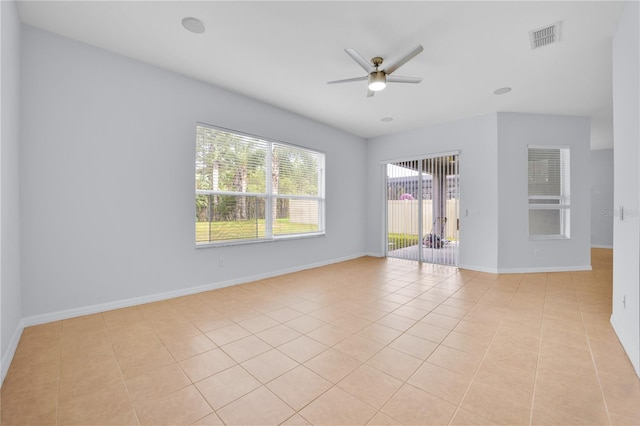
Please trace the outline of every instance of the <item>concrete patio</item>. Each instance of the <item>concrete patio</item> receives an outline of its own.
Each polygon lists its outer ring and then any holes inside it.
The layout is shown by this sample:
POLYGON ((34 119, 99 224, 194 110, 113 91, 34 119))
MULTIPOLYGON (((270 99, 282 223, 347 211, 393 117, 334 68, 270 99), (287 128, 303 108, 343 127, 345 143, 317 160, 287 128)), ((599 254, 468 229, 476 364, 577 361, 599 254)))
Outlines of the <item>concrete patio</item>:
MULTIPOLYGON (((448 241, 439 249, 422 246, 423 254, 422 261, 429 263, 448 265, 457 265, 458 251, 458 242, 454 241, 448 241)), ((420 244, 407 247, 388 251, 388 257, 398 258, 417 261, 421 260, 419 255, 420 244)))

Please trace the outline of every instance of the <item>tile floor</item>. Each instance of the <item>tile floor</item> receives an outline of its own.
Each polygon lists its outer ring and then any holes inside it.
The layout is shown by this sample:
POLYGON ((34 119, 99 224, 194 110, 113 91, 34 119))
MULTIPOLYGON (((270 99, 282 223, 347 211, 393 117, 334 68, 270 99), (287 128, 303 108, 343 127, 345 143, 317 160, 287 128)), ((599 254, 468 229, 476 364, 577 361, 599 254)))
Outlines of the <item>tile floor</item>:
POLYGON ((279 424, 384 425, 571 424, 640 425, 640 383, 609 324, 612 275, 610 250, 594 250, 592 272, 509 275, 493 275, 392 259, 364 258, 220 290, 26 328, 2 389, 2 425, 75 425, 220 424, 255 425, 279 424))

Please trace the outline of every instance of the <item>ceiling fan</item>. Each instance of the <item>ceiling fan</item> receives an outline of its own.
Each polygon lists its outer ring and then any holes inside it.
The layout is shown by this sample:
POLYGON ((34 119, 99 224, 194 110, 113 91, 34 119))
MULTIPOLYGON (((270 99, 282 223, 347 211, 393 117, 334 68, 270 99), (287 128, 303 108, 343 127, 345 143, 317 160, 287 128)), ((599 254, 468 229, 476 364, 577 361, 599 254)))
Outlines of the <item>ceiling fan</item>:
POLYGON ((368 80, 368 90, 367 97, 372 97, 376 91, 382 90, 386 87, 386 83, 420 83, 423 78, 395 76, 391 74, 407 62, 423 51, 423 47, 420 44, 408 53, 383 68, 380 68, 383 63, 383 57, 373 57, 370 62, 364 59, 358 52, 353 49, 348 48, 344 51, 365 70, 369 74, 367 76, 331 81, 326 84, 344 83, 368 80))

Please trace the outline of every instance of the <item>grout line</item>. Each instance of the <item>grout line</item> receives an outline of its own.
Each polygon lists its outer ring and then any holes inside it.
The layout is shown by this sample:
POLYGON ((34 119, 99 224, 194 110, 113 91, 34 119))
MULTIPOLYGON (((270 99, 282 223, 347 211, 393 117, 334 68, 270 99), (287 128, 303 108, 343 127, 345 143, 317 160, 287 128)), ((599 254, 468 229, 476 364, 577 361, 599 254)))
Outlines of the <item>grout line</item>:
MULTIPOLYGON (((298 410, 291 406, 285 402, 285 403, 295 411, 295 414, 292 416, 290 418, 296 415, 296 414, 300 416, 304 419, 308 421, 300 412, 305 408, 310 405, 332 389, 337 388, 344 392, 348 393, 363 403, 369 406, 376 411, 375 412, 374 415, 367 421, 371 421, 380 411, 380 410, 363 401, 358 397, 352 394, 346 390, 338 386, 338 383, 351 374, 358 368, 359 368, 366 364, 367 361, 372 358, 378 353, 389 345, 391 342, 387 343, 389 344, 384 345, 381 349, 377 351, 364 361, 360 361, 359 359, 354 358, 349 355, 345 354, 338 350, 334 348, 335 345, 331 346, 325 345, 329 347, 323 351, 311 358, 312 359, 332 349, 337 351, 348 357, 352 358, 360 363, 358 367, 348 373, 345 377, 341 379, 336 383, 334 383, 327 378, 322 376, 311 369, 302 363, 299 363, 299 366, 307 369, 325 380, 331 384, 331 386, 314 398, 308 402, 302 407, 298 410)), ((336 343, 336 345, 341 342, 347 339, 356 335, 365 328, 376 323, 377 321, 368 321, 371 323, 355 332, 353 332, 346 338, 341 340, 340 342, 336 343)), ((308 335, 308 333, 313 332, 315 329, 301 335, 303 335, 308 337, 312 339, 314 338, 308 335)), ((380 319, 385 317, 391 312, 387 312, 380 319)), ((330 322, 326 322, 326 324, 332 324, 335 320, 330 322)), ((371 342, 380 343, 375 341, 374 341, 371 342)), ((387 295, 392 293, 391 291, 387 295)), ((382 299, 379 298, 375 300, 382 299)), ((365 306, 370 306, 369 304, 365 306)), ((323 344, 323 342, 318 342, 323 344)), ((283 375, 287 373, 286 371, 283 375)), ((383 372, 381 373, 388 374, 383 372)), ((400 287, 403 288, 405 287, 400 287)), ((366 339, 369 340, 371 339, 366 339)), ((305 361, 306 362, 309 360, 305 361)))
MULTIPOLYGON (((104 317, 103 313, 100 313, 101 317, 103 318, 109 339, 112 352, 120 373, 121 379, 127 393, 128 398, 135 417, 138 424, 140 426, 141 424, 137 409, 134 403, 126 382, 120 362, 117 355, 115 351, 114 344, 108 325, 104 317)), ((143 314, 140 312, 141 316, 143 314)))
MULTIPOLYGON (((200 390, 191 379, 184 369, 180 363, 166 345, 164 341, 159 337, 152 326, 154 333, 161 343, 162 345, 169 354, 174 361, 175 364, 180 370, 190 383, 190 385, 185 386, 176 390, 175 390, 168 394, 169 395, 191 386, 198 392, 206 404, 211 408, 212 412, 206 415, 201 418, 196 420, 196 422, 214 413, 224 424, 224 422, 217 413, 215 409, 211 405, 207 399, 200 390)), ((211 341, 206 334, 201 331, 198 327, 189 320, 185 318, 180 311, 173 306, 173 307, 182 318, 201 332, 201 334, 211 341)), ((215 346, 215 348, 208 351, 202 352, 203 353, 209 352, 219 348, 214 342, 212 342, 215 346)), ((141 316, 145 317, 143 313, 141 311, 141 316)))
MULTIPOLYGON (((462 408, 461 406, 465 399, 470 389, 476 378, 479 371, 485 360, 488 353, 494 342, 499 329, 501 328, 502 324, 511 304, 513 301, 513 297, 505 310, 504 314, 501 320, 492 336, 491 340, 484 352, 482 358, 474 372, 474 373, 456 407, 456 409, 449 422, 449 426, 454 419, 462 408)), ((483 294, 483 296, 491 289, 496 285, 497 280, 495 280, 491 286, 483 294)), ((475 303, 474 308, 479 305, 477 304, 481 298, 475 303)), ((520 281, 518 285, 519 286, 521 281, 520 281)))
MULTIPOLYGON (((580 310, 581 319, 584 330, 587 343, 589 349, 589 353, 596 375, 600 392, 609 424, 612 425, 611 417, 606 399, 604 393, 601 380, 600 375, 595 359, 591 345, 590 338, 585 325, 584 316, 582 309, 582 304, 577 296, 578 306, 580 310)), ((573 283, 573 274, 572 277, 572 285, 573 283)), ((574 290, 575 292, 575 285, 574 290)))
POLYGON ((64 332, 63 321, 60 321, 60 326, 59 351, 58 373, 57 378, 57 387, 56 410, 56 416, 55 414, 56 422, 56 426, 60 423, 59 419, 60 411, 60 386, 62 366, 62 352, 64 332))
MULTIPOLYGON (((426 361, 426 360, 421 360, 422 362, 415 370, 415 371, 408 376, 405 380, 401 380, 396 377, 374 367, 367 364, 369 367, 374 369, 378 371, 402 382, 402 383, 389 397, 380 408, 374 407, 362 400, 358 397, 343 389, 338 386, 338 383, 335 384, 324 393, 328 392, 331 388, 336 387, 348 393, 353 396, 360 401, 367 405, 371 407, 375 410, 374 415, 367 421, 369 422, 379 414, 382 414, 394 420, 399 421, 388 414, 382 412, 382 410, 387 403, 394 398, 394 397, 405 385, 414 386, 410 384, 409 385, 408 381, 415 373, 426 361)), ((377 321, 387 316, 393 312, 401 307, 406 306, 410 302, 414 300, 419 296, 427 292, 433 288, 435 288, 435 284, 434 286, 430 286, 430 289, 420 293, 418 296, 414 296, 409 300, 402 304, 397 308, 390 312, 384 311, 387 313, 377 320, 372 322, 372 324, 377 324, 377 321)), ((359 368, 366 364, 368 361, 385 348, 390 347, 389 345, 406 333, 407 330, 401 332, 398 336, 386 344, 379 350, 377 351, 366 360, 360 364, 359 368)), ((385 299, 383 298, 398 291, 410 285, 415 284, 416 280, 410 282, 406 282, 404 286, 393 292, 388 293, 388 294, 375 300, 385 299)), ((421 319, 425 317, 432 312, 445 301, 451 296, 449 296, 441 302, 437 304, 437 306, 432 309, 426 314, 421 319)), ((436 350, 440 346, 441 342, 436 345, 436 347, 427 357, 436 350)), ((397 350, 400 352, 408 356, 415 358, 413 355, 407 354, 405 352, 397 350)), ((414 271, 410 271, 403 274, 399 275, 399 277, 407 274, 414 271)), ((421 321, 416 319, 415 322, 412 326, 421 321)), ((442 399, 439 396, 433 395, 435 398, 442 399)), ((453 329, 450 329, 448 334, 450 334, 453 329)), ((358 333, 352 333, 352 336, 358 333)), ((458 319, 458 323, 462 320, 458 319)), ((427 339, 422 339, 425 340, 432 342, 427 339)), ((440 282, 443 280, 447 278, 443 278, 440 282)), ((446 277, 452 276, 451 274, 446 277)), ((412 337, 418 337, 417 335, 412 337)), ((420 360, 420 358, 416 358, 416 359, 420 360)), ((400 331, 399 329, 395 331, 400 331)), ((431 343, 436 343, 435 341, 431 343)), ((396 329, 391 328, 394 330, 396 329)), ((431 395, 433 394, 428 393, 431 395)), ((306 405, 312 404, 311 403, 306 405)), ((387 280, 390 281, 392 280, 387 280)), ((409 319, 412 320, 414 319, 409 319)), ((390 328, 392 327, 387 327, 390 328)), ((443 327, 438 327, 441 328, 443 327)), ((366 339, 369 340, 371 339, 366 339)))
MULTIPOLYGON (((396 379, 401 381, 402 383, 389 397, 382 405, 380 408, 372 407, 377 410, 374 415, 367 421, 369 422, 379 414, 381 414, 394 420, 400 422, 394 418, 390 415, 386 413, 382 412, 383 408, 392 400, 405 385, 416 387, 407 382, 427 361, 428 357, 440 347, 441 342, 437 343, 431 341, 427 339, 421 338, 422 339, 437 344, 433 351, 429 354, 425 360, 421 360, 421 363, 406 379, 402 380, 398 379, 398 378, 376 368, 372 366, 368 366, 373 368, 396 379)), ((408 328, 387 344, 373 355, 367 359, 367 361, 374 357, 374 356, 385 348, 390 347, 391 344, 403 335, 407 333, 408 328)), ((445 301, 452 296, 449 296, 439 303, 419 320, 416 320, 414 324, 410 328, 419 322, 425 317, 431 313, 445 301)), ((435 285, 430 287, 430 289, 420 293, 419 295, 412 298, 408 301, 401 305, 397 309, 401 307, 405 306, 412 301, 413 301, 419 297, 435 287, 435 285)), ((412 355, 406 353, 397 349, 391 348, 399 352, 412 357, 420 360, 420 358, 417 358, 412 355)), ((418 280, 413 281, 408 283, 404 286, 399 289, 401 289, 413 284, 418 280)), ((394 309, 394 311, 388 312, 384 316, 379 319, 381 319, 385 317, 396 310, 394 309)), ((436 398, 443 399, 438 396, 428 393, 436 398)), ((450 334, 453 329, 450 329, 448 335, 450 334)), ((377 320, 372 323, 376 324, 378 320, 377 320)), ((361 365, 365 365, 366 361, 361 364, 361 365)), ((393 294, 396 292, 392 292, 388 294, 393 294)), ((462 320, 458 319, 458 323, 462 320)), ((417 336, 410 335, 414 337, 419 337, 417 336)), ((446 339, 446 336, 442 340, 446 339)), ((451 274, 446 277, 453 275, 451 274)), ((444 279, 439 281, 442 282, 444 279)), ((435 325, 429 324, 433 326, 435 325)))
POLYGON ((545 293, 544 300, 542 308, 542 319, 540 324, 539 337, 539 345, 536 363, 536 368, 534 378, 534 384, 532 393, 530 413, 529 420, 529 425, 533 425, 533 415, 535 404, 535 400, 538 378, 540 359, 542 344, 542 332, 544 325, 544 317, 545 307, 547 299, 548 281, 548 274, 546 274, 545 285, 545 293))
MULTIPOLYGON (((219 349, 228 356, 235 362, 235 365, 227 368, 221 371, 214 374, 214 375, 227 370, 236 366, 238 366, 241 368, 258 382, 261 383, 259 387, 251 390, 235 399, 220 407, 219 410, 227 406, 260 388, 260 387, 264 387, 267 391, 271 393, 277 398, 294 411, 294 414, 287 419, 285 421, 295 416, 296 415, 300 415, 299 412, 300 411, 307 406, 317 399, 336 385, 322 376, 321 377, 331 383, 330 387, 315 398, 309 402, 299 410, 297 410, 281 398, 266 385, 280 377, 299 367, 303 367, 315 374, 318 374, 304 365, 278 349, 278 347, 283 345, 302 336, 306 336, 310 338, 306 333, 299 333, 302 335, 283 343, 278 346, 274 346, 267 342, 266 342, 254 333, 253 333, 248 330, 247 331, 251 333, 250 336, 254 336, 265 343, 272 348, 268 350, 275 350, 294 361, 298 364, 297 366, 280 374, 279 376, 275 377, 268 382, 267 383, 263 383, 242 365, 234 359, 226 352, 222 346, 218 346, 214 341, 214 344, 216 344, 216 348, 219 349)), ((260 332, 277 326, 282 325, 286 326, 285 323, 277 320, 275 320, 278 324, 261 331, 260 332)), ((224 424, 224 421, 219 415, 215 409, 209 404, 213 411, 224 424)), ((315 355, 311 359, 331 349, 331 347, 326 347, 328 348, 315 355)), ((244 327, 234 320, 230 320, 237 325, 244 329, 244 327)), ((252 357, 242 362, 247 361, 263 354, 264 352, 252 357)), ((196 386, 196 388, 208 404, 208 401, 200 391, 196 386)), ((229 344, 235 342, 244 338, 244 337, 227 343, 225 344, 229 344)), ((283 307, 290 307, 288 304, 283 307)), ((302 313, 302 315, 307 315, 309 314, 302 313)), ((310 330, 310 332, 314 330, 310 330)), ((196 384, 192 382, 194 385, 196 384)))

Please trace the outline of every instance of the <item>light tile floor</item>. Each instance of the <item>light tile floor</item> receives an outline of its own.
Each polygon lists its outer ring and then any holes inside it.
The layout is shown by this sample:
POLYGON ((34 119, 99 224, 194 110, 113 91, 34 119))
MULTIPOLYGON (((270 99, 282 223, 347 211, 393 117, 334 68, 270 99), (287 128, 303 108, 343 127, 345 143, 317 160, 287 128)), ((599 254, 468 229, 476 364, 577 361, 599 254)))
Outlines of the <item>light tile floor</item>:
POLYGON ((640 425, 640 383, 609 323, 612 285, 611 250, 594 250, 592 272, 494 275, 393 259, 364 258, 215 291, 26 328, 1 391, 2 425, 51 424, 112 425, 320 424, 347 425, 436 424, 440 425, 503 424, 561 425, 576 424, 640 425))

